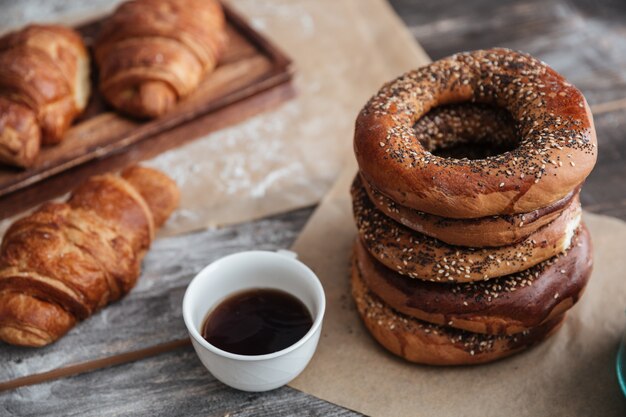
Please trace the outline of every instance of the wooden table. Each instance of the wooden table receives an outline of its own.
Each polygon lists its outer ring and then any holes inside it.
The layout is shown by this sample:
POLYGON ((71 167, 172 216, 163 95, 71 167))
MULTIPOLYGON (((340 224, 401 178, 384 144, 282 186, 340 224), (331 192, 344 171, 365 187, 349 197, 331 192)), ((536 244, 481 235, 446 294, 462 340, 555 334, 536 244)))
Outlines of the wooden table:
MULTIPOLYGON (((436 59, 457 51, 495 46, 504 46, 527 51, 548 62, 583 90, 594 110, 600 149, 599 161, 583 192, 582 199, 587 210, 626 219, 626 187, 624 163, 626 152, 626 84, 626 4, 620 0, 524 0, 478 0, 468 1, 446 0, 390 0, 394 7, 432 58, 436 59)), ((0 415, 94 415, 164 415, 251 416, 303 415, 344 416, 357 414, 286 387, 266 394, 243 393, 227 388, 209 375, 195 357, 191 347, 184 347, 175 351, 132 363, 0 394, 0 415)), ((190 277, 213 258, 228 253, 255 248, 275 249, 289 246, 314 209, 309 208, 247 224, 183 236, 158 240, 145 264, 145 274, 186 274, 190 277), (189 252, 186 248, 193 248, 194 256, 177 256, 189 252)), ((17 5, 1 2, 0 9, 16 11, 17 5)), ((40 0, 28 0, 32 4, 45 4, 40 0)))

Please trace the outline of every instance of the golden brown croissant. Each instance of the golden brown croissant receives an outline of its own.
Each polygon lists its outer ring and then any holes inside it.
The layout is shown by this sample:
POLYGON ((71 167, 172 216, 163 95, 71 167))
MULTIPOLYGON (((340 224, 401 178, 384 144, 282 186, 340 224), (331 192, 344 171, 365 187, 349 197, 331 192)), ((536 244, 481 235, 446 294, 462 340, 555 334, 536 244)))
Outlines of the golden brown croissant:
POLYGON ((60 141, 73 120, 86 106, 90 90, 89 77, 89 60, 87 51, 79 35, 71 29, 53 25, 31 25, 19 31, 10 33, 0 38, 0 162, 23 167, 31 165, 37 156, 40 144, 54 144, 60 141))
POLYGON ((5 234, 0 251, 0 339, 8 343, 25 346, 44 346, 60 338, 79 321, 129 292, 135 284, 140 273, 140 264, 154 236, 155 229, 163 224, 178 204, 179 192, 174 182, 163 173, 149 168, 131 167, 123 172, 121 177, 109 174, 91 178, 75 190, 66 203, 47 203, 32 214, 15 222, 5 234))
POLYGON ((205 74, 214 69, 225 42, 225 20, 221 6, 217 0, 134 0, 121 5, 104 24, 95 45, 95 57, 100 73, 100 90, 108 102, 120 111, 135 117, 150 118, 159 116, 170 110, 180 98, 186 96, 198 86, 205 74))

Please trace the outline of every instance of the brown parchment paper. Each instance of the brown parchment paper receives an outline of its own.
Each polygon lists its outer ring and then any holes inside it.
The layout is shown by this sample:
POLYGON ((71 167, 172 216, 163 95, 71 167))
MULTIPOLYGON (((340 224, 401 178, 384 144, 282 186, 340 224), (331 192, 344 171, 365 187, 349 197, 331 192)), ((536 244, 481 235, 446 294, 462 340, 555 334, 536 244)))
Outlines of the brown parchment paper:
POLYGON ((172 175, 182 188, 182 207, 166 225, 165 234, 180 233, 208 226, 240 222, 317 203, 331 186, 342 168, 342 162, 350 150, 355 117, 363 103, 386 81, 411 68, 422 65, 428 60, 385 0, 276 0, 269 1, 237 0, 229 2, 252 21, 253 26, 270 37, 293 58, 296 70, 295 85, 297 96, 276 110, 259 116, 158 157, 148 164, 162 169, 172 175))
POLYGON ((379 346, 361 324, 349 293, 349 260, 356 231, 351 210, 349 187, 357 168, 351 158, 346 169, 319 206, 293 247, 301 259, 317 273, 323 284, 327 298, 327 309, 318 350, 307 369, 290 386, 329 401, 369 415, 378 416, 569 416, 626 416, 626 400, 619 389, 615 368, 615 358, 621 334, 626 326, 626 258, 623 251, 626 238, 626 223, 612 218, 585 213, 584 218, 591 232, 594 246, 595 266, 589 285, 581 300, 570 312, 563 327, 555 336, 529 351, 508 359, 482 366, 441 368, 411 364, 395 357, 379 346))

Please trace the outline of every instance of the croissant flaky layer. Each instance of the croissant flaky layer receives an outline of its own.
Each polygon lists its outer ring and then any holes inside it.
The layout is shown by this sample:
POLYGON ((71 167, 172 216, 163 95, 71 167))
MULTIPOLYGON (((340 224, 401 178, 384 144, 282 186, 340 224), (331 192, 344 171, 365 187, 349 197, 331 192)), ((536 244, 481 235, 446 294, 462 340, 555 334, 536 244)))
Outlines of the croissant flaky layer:
POLYGON ((104 24, 96 42, 94 50, 100 73, 100 89, 108 102, 120 111, 136 117, 148 118, 160 116, 170 110, 178 100, 195 90, 204 76, 215 68, 225 43, 225 20, 221 6, 217 0, 134 0, 122 4, 104 24))
POLYGON ((47 203, 30 215, 15 222, 5 234, 0 251, 0 340, 16 345, 33 346, 47 345, 64 335, 76 323, 129 292, 135 284, 140 273, 140 264, 154 236, 155 228, 161 225, 177 207, 179 192, 174 182, 160 171, 141 167, 132 167, 123 172, 121 176, 107 175, 93 177, 77 188, 66 203, 47 203))
POLYGON ((55 25, 31 25, 19 31, 10 33, 0 38, 0 162, 23 167, 30 166, 35 160, 41 144, 54 144, 60 142, 75 117, 84 110, 88 100, 90 88, 89 79, 89 60, 87 51, 79 35, 71 29, 55 25))
POLYGON ((25 167, 30 165, 34 161, 38 154, 40 148, 41 138, 41 134, 35 113, 30 108, 1 96, 0 97, 0 163, 25 167))

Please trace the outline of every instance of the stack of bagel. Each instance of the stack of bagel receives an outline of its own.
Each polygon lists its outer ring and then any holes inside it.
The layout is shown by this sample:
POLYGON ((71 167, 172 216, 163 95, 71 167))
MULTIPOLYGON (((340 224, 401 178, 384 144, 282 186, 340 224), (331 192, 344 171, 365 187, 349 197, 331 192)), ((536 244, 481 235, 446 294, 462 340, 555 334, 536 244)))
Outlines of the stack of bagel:
POLYGON ((490 49, 457 54, 408 73, 386 84, 364 107, 357 118, 354 145, 359 171, 351 187, 354 214, 358 229, 352 264, 352 292, 360 315, 373 337, 390 351, 410 361, 435 365, 482 364, 519 352, 553 334, 562 323, 567 311, 578 301, 591 275, 592 249, 589 234, 581 220, 580 188, 596 162, 597 144, 591 113, 582 93, 544 63, 528 55, 506 49, 490 49))

